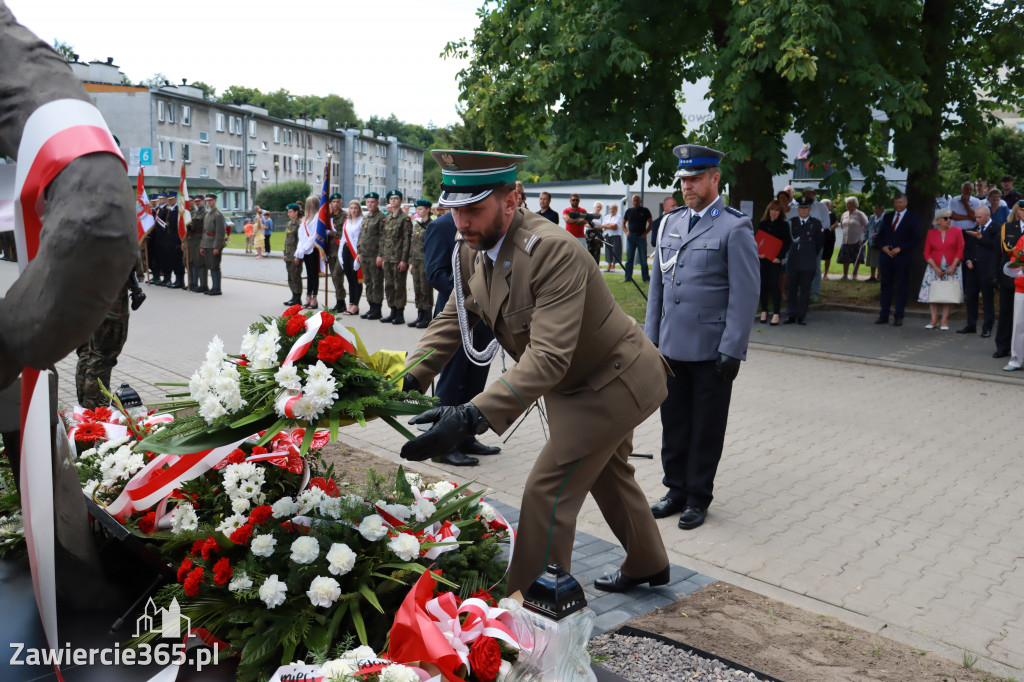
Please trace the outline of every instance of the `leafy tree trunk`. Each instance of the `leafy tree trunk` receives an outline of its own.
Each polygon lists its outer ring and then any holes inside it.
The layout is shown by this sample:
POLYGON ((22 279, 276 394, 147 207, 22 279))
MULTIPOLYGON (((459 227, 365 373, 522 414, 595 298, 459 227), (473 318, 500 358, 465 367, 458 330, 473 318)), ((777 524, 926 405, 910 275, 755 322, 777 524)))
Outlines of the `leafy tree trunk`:
POLYGON ((751 217, 755 227, 770 201, 774 198, 773 179, 772 173, 764 163, 754 160, 748 160, 734 165, 734 172, 735 182, 730 185, 729 204, 739 210, 742 201, 752 201, 754 205, 751 217))

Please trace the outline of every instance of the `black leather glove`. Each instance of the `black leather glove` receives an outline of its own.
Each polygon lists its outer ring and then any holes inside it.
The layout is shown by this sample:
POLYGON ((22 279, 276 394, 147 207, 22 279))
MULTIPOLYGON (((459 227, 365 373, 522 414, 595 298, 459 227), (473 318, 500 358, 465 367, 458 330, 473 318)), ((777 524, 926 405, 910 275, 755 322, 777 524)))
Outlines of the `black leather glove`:
POLYGON ((473 403, 466 403, 458 406, 440 406, 417 415, 410 420, 410 424, 433 423, 432 429, 404 444, 400 453, 402 458, 414 461, 420 461, 449 452, 469 436, 483 433, 490 425, 473 403))
POLYGON ((422 392, 421 387, 416 377, 408 373, 403 376, 403 382, 402 391, 413 391, 422 392))
POLYGON ((715 363, 715 372, 717 377, 723 381, 733 381, 738 374, 740 366, 740 360, 723 353, 720 353, 715 363))

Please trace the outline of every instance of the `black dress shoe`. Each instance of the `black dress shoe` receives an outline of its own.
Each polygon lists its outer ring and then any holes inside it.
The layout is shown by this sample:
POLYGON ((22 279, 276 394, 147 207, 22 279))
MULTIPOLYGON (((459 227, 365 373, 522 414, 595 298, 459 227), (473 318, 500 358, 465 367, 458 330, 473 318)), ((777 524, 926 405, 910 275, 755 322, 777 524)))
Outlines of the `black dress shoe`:
POLYGON ((1004 358, 1009 356, 1010 355, 1009 351, 1004 351, 998 350, 991 356, 994 358, 1004 358))
POLYGON ((655 519, 664 518, 675 514, 686 507, 684 500, 666 495, 657 503, 651 506, 651 511, 655 519))
POLYGON ((787 317, 783 322, 784 325, 790 325, 796 323, 796 318, 792 317, 787 317))
POLYGON ((898 327, 903 325, 903 318, 899 317, 893 319, 893 325, 894 327, 898 327))
POLYGON ((290 307, 290 306, 295 305, 301 305, 301 300, 293 298, 287 301, 283 302, 283 305, 290 307))
POLYGON ((991 335, 991 330, 987 329, 983 329, 980 335, 982 339, 983 338, 989 338, 991 335))
POLYGON ((496 446, 489 446, 482 443, 475 439, 468 443, 464 443, 457 448, 459 452, 465 455, 487 456, 492 455, 496 455, 501 452, 501 448, 496 446))
POLYGON ((797 320, 797 324, 801 326, 806 326, 806 321, 803 319, 801 318, 797 320))
POLYGON ((879 316, 874 322, 874 324, 879 325, 881 325, 888 324, 888 320, 889 321, 887 316, 879 316))
POLYGON ((706 518, 707 513, 707 509, 693 506, 687 506, 680 517, 678 525, 679 528, 687 530, 696 528, 703 524, 706 518))
POLYGON ((956 330, 956 334, 968 334, 968 333, 972 334, 976 333, 976 327, 972 326, 965 326, 956 330))
POLYGON ((454 466, 476 466, 480 460, 474 457, 469 457, 456 450, 452 450, 446 454, 433 458, 433 462, 448 464, 454 466))
POLYGON ((594 587, 600 590, 610 592, 622 592, 646 583, 653 587, 667 584, 670 579, 670 566, 666 566, 664 569, 652 575, 641 578, 632 578, 623 574, 621 570, 617 571, 610 575, 598 579, 594 581, 594 587))

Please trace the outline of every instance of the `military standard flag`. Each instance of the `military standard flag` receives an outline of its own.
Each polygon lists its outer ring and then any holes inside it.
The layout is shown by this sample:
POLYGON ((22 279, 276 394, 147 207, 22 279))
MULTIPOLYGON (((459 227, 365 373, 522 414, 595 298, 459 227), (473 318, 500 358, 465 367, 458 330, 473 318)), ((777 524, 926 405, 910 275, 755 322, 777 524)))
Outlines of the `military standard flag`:
POLYGON ((155 220, 144 186, 144 174, 143 167, 140 166, 137 181, 137 221, 138 239, 140 243, 146 235, 155 225, 155 220))
POLYGON ((191 205, 188 199, 189 195, 185 175, 185 167, 183 162, 181 169, 181 174, 177 199, 178 217, 178 234, 180 239, 184 240, 186 237, 186 228, 190 225, 192 220, 190 212, 191 205))
POLYGON ((326 253, 328 235, 331 216, 328 195, 330 176, 330 162, 328 161, 325 166, 322 189, 317 217, 315 245, 321 256, 321 271, 324 271, 324 264, 327 258, 326 253))

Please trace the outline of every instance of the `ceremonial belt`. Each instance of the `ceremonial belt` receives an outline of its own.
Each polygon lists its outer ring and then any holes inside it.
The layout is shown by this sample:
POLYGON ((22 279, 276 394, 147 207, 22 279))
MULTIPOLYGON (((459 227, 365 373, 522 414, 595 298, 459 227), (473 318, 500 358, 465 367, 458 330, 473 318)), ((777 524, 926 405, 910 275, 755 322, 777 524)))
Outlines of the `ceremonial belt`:
POLYGON ((204 234, 208 236, 214 236, 217 234, 214 232, 205 232, 204 234))

